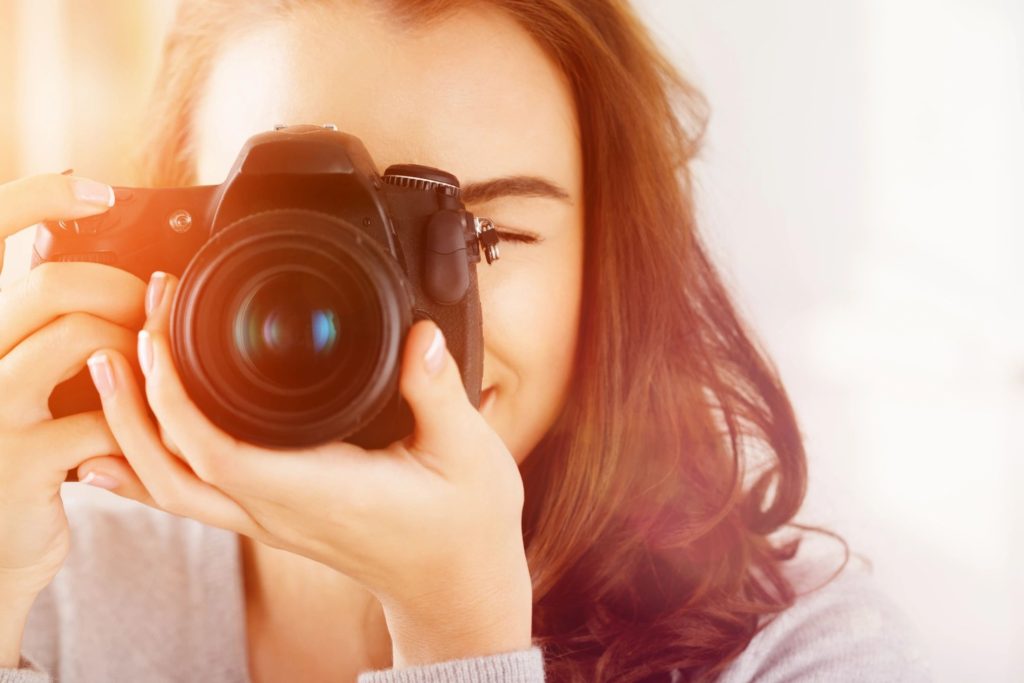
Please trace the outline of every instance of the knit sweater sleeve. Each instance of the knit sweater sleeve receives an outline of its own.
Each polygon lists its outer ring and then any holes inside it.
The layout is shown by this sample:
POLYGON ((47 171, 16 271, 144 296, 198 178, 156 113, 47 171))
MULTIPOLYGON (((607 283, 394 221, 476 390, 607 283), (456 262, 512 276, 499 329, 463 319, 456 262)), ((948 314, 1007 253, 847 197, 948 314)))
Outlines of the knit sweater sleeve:
POLYGON ((18 668, 0 668, 0 683, 52 683, 52 678, 33 660, 24 655, 22 655, 18 668))
POLYGON ((459 660, 454 660, 407 668, 379 670, 361 673, 357 679, 357 683, 544 683, 543 657, 540 648, 533 647, 527 650, 459 660))

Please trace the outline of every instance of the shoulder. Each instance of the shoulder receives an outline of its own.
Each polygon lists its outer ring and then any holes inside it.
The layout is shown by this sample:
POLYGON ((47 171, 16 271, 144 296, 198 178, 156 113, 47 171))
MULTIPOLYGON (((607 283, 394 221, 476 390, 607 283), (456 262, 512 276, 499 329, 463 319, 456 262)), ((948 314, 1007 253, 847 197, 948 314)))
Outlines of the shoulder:
POLYGON ((880 588, 863 562, 853 557, 839 575, 825 583, 842 561, 820 558, 793 560, 782 567, 799 595, 793 605, 771 618, 743 652, 718 679, 720 683, 794 681, 805 683, 832 681, 930 681, 931 674, 920 649, 918 633, 904 613, 880 588))

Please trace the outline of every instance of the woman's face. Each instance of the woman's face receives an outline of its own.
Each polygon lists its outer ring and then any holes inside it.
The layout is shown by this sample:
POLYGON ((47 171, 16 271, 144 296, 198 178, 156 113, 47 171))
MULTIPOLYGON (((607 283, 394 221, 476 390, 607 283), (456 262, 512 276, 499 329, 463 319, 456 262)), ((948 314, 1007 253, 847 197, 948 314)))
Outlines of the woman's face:
POLYGON ((464 187, 506 177, 529 177, 541 180, 515 184, 507 194, 499 191, 464 197, 469 211, 493 219, 502 230, 536 236, 536 242, 501 241, 501 259, 488 266, 484 260, 477 266, 485 347, 481 412, 520 463, 552 425, 565 400, 576 342, 581 299, 583 226, 581 153, 573 100, 564 76, 513 20, 481 3, 427 28, 398 29, 383 15, 340 2, 329 8, 304 10, 291 18, 253 28, 224 44, 197 110, 195 122, 200 183, 222 183, 245 139, 278 123, 332 123, 361 139, 380 170, 394 163, 416 163, 445 169, 457 175, 464 187))

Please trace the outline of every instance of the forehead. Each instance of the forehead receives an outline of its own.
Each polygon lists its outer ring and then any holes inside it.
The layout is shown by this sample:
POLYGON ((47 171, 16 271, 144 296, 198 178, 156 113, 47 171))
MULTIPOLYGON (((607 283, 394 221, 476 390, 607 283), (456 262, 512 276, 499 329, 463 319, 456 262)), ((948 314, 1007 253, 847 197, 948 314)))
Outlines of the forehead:
POLYGON ((504 14, 479 2, 434 24, 401 29, 381 15, 338 2, 328 8, 308 10, 250 28, 223 45, 199 101, 194 122, 201 183, 220 183, 245 139, 278 123, 331 123, 361 139, 381 170, 393 163, 420 163, 455 172, 464 182, 502 175, 541 173, 565 185, 574 196, 579 189, 580 163, 579 139, 572 96, 563 74, 521 27, 504 14))

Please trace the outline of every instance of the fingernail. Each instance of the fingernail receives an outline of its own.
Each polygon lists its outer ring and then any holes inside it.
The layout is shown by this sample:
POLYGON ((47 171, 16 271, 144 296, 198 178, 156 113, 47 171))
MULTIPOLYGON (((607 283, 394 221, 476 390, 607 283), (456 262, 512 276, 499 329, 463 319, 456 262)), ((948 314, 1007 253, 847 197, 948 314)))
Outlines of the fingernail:
POLYGON ((109 490, 112 490, 119 486, 120 482, 111 476, 93 471, 89 471, 80 481, 81 483, 109 490))
POLYGON ((145 297, 145 310, 147 316, 151 315, 152 311, 156 309, 160 302, 165 288, 166 280, 166 273, 160 271, 156 271, 152 273, 147 289, 145 297))
POLYGON ((115 389, 115 382, 112 368, 108 356, 103 353, 98 353, 90 357, 87 362, 91 377, 96 388, 101 397, 107 398, 113 394, 115 389))
POLYGON ((92 204, 100 205, 109 208, 114 205, 115 199, 113 188, 106 184, 91 180, 82 178, 72 178, 70 182, 73 194, 80 201, 92 204))
POLYGON ((434 331, 434 336, 427 350, 424 355, 424 363, 428 375, 436 375, 443 368, 445 359, 445 339, 440 329, 435 326, 434 331))
POLYGON ((153 348, 150 333, 146 330, 141 330, 138 335, 138 344, 137 353, 140 366, 144 374, 148 376, 152 368, 153 356, 153 348))

